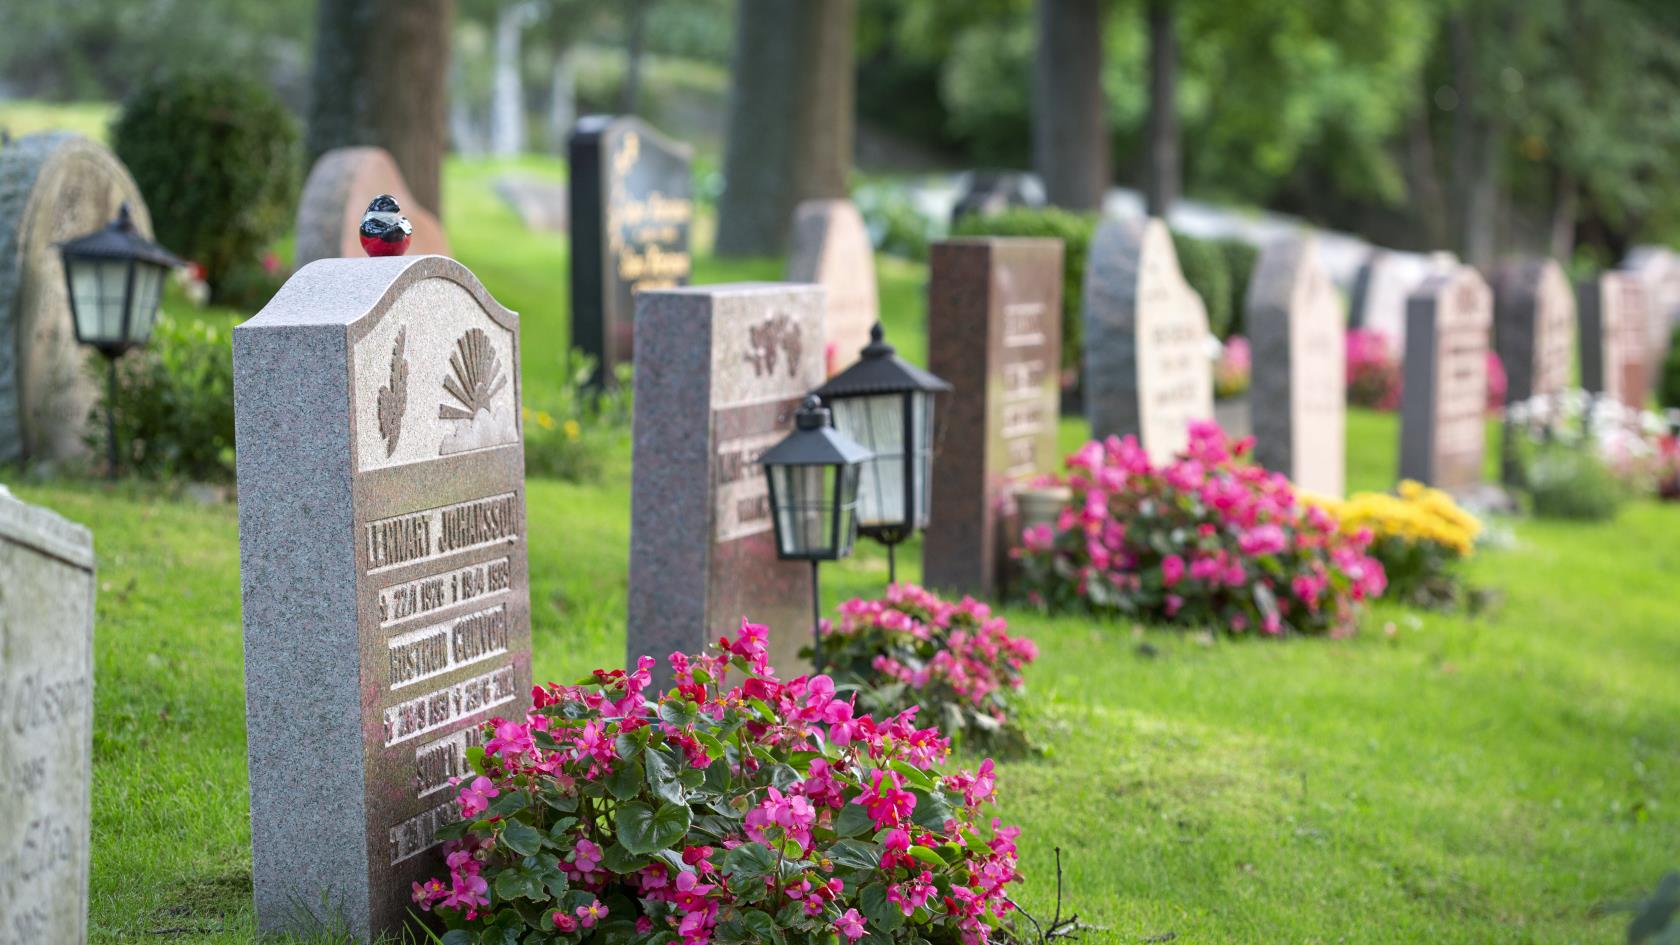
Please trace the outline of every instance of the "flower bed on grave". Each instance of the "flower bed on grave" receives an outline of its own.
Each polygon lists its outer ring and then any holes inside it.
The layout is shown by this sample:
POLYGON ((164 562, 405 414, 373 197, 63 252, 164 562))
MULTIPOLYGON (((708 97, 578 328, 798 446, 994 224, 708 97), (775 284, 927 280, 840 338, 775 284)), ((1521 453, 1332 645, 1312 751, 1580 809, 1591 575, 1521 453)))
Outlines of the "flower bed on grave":
POLYGON ((1342 500, 1312 495, 1308 501, 1335 516, 1343 533, 1354 537, 1362 533, 1370 535, 1368 553, 1382 564, 1388 584, 1386 596, 1420 607, 1445 608, 1467 600, 1467 587, 1461 574, 1460 563, 1471 556, 1483 524, 1442 491, 1408 480, 1400 482, 1396 494, 1361 492, 1342 500))
POLYGON ((576 685, 538 688, 528 718, 492 722, 483 748, 468 750, 474 773, 459 789, 462 822, 445 829, 448 875, 414 886, 416 904, 441 914, 451 929, 445 943, 528 941, 533 931, 545 942, 706 943, 851 943, 877 932, 969 945, 1009 940, 1018 832, 985 815, 995 786, 989 759, 972 772, 943 770, 950 744, 934 728, 918 727, 914 709, 878 721, 839 697, 827 675, 780 681, 766 663, 766 628, 744 622, 739 637, 721 640, 714 654, 670 657, 676 685, 650 698, 652 659, 643 658, 634 673, 599 671, 576 685))
POLYGON ((945 734, 972 738, 989 749, 1020 750, 1026 742, 1014 696, 1024 685, 1024 668, 1037 658, 1037 646, 1028 638, 1009 635, 1005 618, 994 614, 988 605, 969 597, 953 603, 914 584, 895 584, 882 599, 857 598, 840 605, 838 622, 825 622, 820 642, 820 664, 841 686, 857 688, 858 707, 883 718, 915 706, 921 719, 937 722, 945 734))
POLYGON ((1052 611, 1085 610, 1171 624, 1223 628, 1234 634, 1351 634, 1362 601, 1384 592, 1383 566, 1368 554, 1369 534, 1344 534, 1328 511, 1300 501, 1287 478, 1250 463, 1251 439, 1232 442, 1212 423, 1193 424, 1185 453, 1157 467, 1132 436, 1089 442, 1066 460, 1071 499, 1055 523, 1029 526, 1017 551, 1029 600, 1052 611))

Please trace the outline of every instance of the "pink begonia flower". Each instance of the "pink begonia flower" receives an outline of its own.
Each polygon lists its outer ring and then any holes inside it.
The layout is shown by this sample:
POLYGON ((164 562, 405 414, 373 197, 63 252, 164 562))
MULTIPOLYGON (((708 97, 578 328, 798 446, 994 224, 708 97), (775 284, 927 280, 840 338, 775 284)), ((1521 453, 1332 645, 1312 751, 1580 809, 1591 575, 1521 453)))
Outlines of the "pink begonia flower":
POLYGON ((463 819, 475 818, 487 809, 491 798, 497 797, 500 793, 489 777, 478 776, 466 787, 461 790, 459 797, 459 805, 463 819))
POLYGON ((836 930, 850 942, 856 942, 865 935, 865 924, 862 917, 856 908, 850 908, 837 919, 835 925, 836 930))
POLYGON ((875 768, 871 773, 871 785, 858 797, 879 831, 895 826, 911 813, 916 803, 914 796, 909 792, 902 789, 902 778, 897 772, 875 768))
POLYGON ((563 933, 569 933, 574 931, 578 928, 578 924, 577 920, 560 911, 555 911, 552 915, 551 919, 557 930, 563 933))
POLYGON ((587 905, 578 907, 574 910, 582 928, 593 928, 599 920, 606 917, 610 910, 597 899, 587 905))
POLYGON ((635 928, 638 934, 645 935, 650 934, 654 929, 654 924, 652 919, 646 916, 639 916, 635 922, 635 928))
POLYGON ((1162 559, 1161 566, 1164 586, 1173 588, 1183 577, 1187 568, 1183 558, 1176 554, 1169 554, 1162 559))
POLYGON ((494 728, 494 736, 485 746, 486 755, 494 756, 499 754, 511 758, 517 758, 534 751, 534 744, 528 728, 518 722, 507 720, 498 720, 494 728))

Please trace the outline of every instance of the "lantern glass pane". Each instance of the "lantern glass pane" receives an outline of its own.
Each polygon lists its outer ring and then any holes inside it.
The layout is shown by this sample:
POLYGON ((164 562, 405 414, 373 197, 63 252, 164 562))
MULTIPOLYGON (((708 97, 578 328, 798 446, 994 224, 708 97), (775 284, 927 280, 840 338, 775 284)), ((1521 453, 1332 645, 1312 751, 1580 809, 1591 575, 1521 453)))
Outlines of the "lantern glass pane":
POLYGON ((822 465, 776 465, 770 467, 770 474, 774 480, 777 522, 782 556, 807 558, 831 556, 835 547, 834 534, 834 514, 837 479, 830 474, 833 467, 822 465))
POLYGON ((97 264, 100 274, 100 338, 112 341, 121 341, 124 337, 123 322, 127 300, 128 278, 130 263, 127 259, 100 260, 97 264))
POLYGON ((924 529, 929 521, 931 505, 931 465, 933 453, 933 423, 934 397, 930 392, 920 391, 911 395, 911 410, 913 435, 912 476, 912 486, 914 506, 909 517, 916 529, 924 529))
POLYGON ((856 538, 858 526, 858 512, 860 493, 860 480, 863 470, 863 464, 834 467, 840 506, 837 521, 837 541, 834 557, 838 558, 849 555, 856 538))
POLYGON ((91 343, 101 339, 101 323, 103 308, 101 302, 101 278, 102 262, 95 260, 71 258, 65 261, 69 274, 69 282, 78 339, 84 343, 91 343))
POLYGON ((134 292, 130 302, 132 307, 129 322, 129 340, 139 344, 148 342, 156 320, 166 268, 151 263, 137 262, 136 267, 134 292))
POLYGON ((875 456, 862 464, 858 497, 857 523, 865 527, 899 525, 908 520, 905 468, 905 458, 908 446, 904 412, 905 394, 887 394, 834 399, 831 406, 836 428, 870 450, 875 456))

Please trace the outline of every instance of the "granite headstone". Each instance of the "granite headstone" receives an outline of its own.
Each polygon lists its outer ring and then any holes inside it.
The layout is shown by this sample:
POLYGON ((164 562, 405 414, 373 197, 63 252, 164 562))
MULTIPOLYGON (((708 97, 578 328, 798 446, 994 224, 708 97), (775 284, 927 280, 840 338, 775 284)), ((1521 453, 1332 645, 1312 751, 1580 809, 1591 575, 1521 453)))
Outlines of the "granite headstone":
POLYGON ((1205 305, 1181 274, 1170 232, 1159 219, 1106 221, 1093 234, 1087 257, 1083 303, 1085 408, 1094 437, 1135 435, 1153 460, 1165 461, 1187 445, 1189 423, 1214 418, 1212 365, 1209 355, 1209 331, 1205 305))
POLYGON ((1484 458, 1488 344, 1492 317, 1492 291, 1472 267, 1463 266, 1430 276, 1407 300, 1407 348, 1403 373, 1400 445, 1400 475, 1458 494, 1468 493, 1481 482, 1484 458))
POLYGON ((872 245, 861 214, 849 199, 808 200, 800 204, 795 213, 792 243, 785 276, 788 282, 821 284, 826 290, 825 321, 825 370, 830 377, 857 361, 861 351, 870 342, 870 331, 880 317, 872 245))
POLYGON ((570 270, 572 344, 596 360, 598 381, 611 379, 616 365, 633 359, 634 322, 636 292, 687 285, 692 271, 690 244, 693 215, 691 149, 662 135, 635 117, 591 116, 579 120, 569 139, 569 199, 572 218, 570 270))
POLYGON ((1643 409, 1649 393, 1650 378, 1656 354, 1651 348, 1645 287, 1632 272, 1609 271, 1577 285, 1577 307, 1580 331, 1580 364, 1581 386, 1586 391, 1605 395, 1631 408, 1643 409))
POLYGON ((57 243, 93 232, 111 221, 125 202, 137 231, 150 239, 152 221, 131 174, 105 146, 68 132, 46 132, 21 137, 0 150, 0 462, 55 462, 86 457, 85 424, 101 388, 85 366, 90 352, 76 342, 63 267, 57 243))
POLYGON ((796 655, 810 640, 810 574, 807 562, 777 559, 766 477, 757 458, 791 431, 800 400, 824 380, 822 352, 823 289, 813 285, 750 283, 639 292, 635 325, 638 362, 635 380, 628 619, 629 664, 646 654, 662 662, 671 652, 697 653, 721 634, 734 634, 743 616, 770 628, 771 664, 787 679, 803 665, 796 655))
POLYGON ((1055 239, 975 238, 935 242, 930 251, 929 322, 929 370, 953 385, 936 418, 930 518, 923 545, 923 582, 932 587, 987 596, 1003 588, 1007 553, 1018 533, 1014 493, 1035 476, 1056 469, 1061 329, 1062 243, 1055 239))
POLYGON ((1556 395, 1571 387, 1571 367, 1575 356, 1576 316, 1574 295, 1560 266, 1551 259, 1533 258, 1509 261, 1497 269, 1492 283, 1495 299, 1494 341, 1508 380, 1506 403, 1514 403, 1538 396, 1556 395))
POLYGON ((1299 487, 1322 495, 1341 496, 1345 486, 1346 414, 1345 377, 1345 322, 1338 293, 1320 263, 1311 237, 1292 237, 1271 242, 1261 251, 1245 297, 1245 321, 1253 351, 1252 414, 1256 460, 1266 467, 1284 473, 1299 487))
POLYGON ((360 940, 399 928, 410 906, 410 884, 444 871, 435 830, 455 817, 450 778, 464 774, 465 750, 478 742, 480 725, 495 716, 520 717, 528 706, 531 673, 518 323, 461 264, 442 256, 322 260, 298 271, 259 314, 234 330, 235 401, 253 863, 258 924, 265 931, 290 928, 308 912, 337 911, 360 940))
POLYGON ((381 194, 393 195, 414 228, 409 254, 450 254, 446 235, 432 210, 421 205, 410 191, 393 157, 381 147, 360 146, 331 149, 314 162, 299 199, 296 221, 295 267, 300 268, 319 259, 343 257, 360 259, 365 255, 358 236, 359 224, 372 199, 381 194))
POLYGON ((1452 270, 1458 263, 1451 253, 1439 252, 1426 255, 1375 249, 1357 272, 1350 295, 1349 327, 1377 332, 1388 339, 1394 351, 1403 355, 1406 350, 1409 297, 1429 276, 1452 270))
POLYGON ((21 502, 0 485, 0 785, 0 814, 6 825, 0 840, 0 941, 9 945, 83 945, 87 942, 93 669, 92 645, 95 593, 94 555, 89 531, 50 512, 21 502))
POLYGON ((1636 246, 1629 251, 1619 268, 1636 275, 1645 289, 1648 315, 1649 349, 1652 353, 1652 363, 1660 363, 1666 355, 1675 326, 1680 323, 1680 254, 1667 246, 1636 246))

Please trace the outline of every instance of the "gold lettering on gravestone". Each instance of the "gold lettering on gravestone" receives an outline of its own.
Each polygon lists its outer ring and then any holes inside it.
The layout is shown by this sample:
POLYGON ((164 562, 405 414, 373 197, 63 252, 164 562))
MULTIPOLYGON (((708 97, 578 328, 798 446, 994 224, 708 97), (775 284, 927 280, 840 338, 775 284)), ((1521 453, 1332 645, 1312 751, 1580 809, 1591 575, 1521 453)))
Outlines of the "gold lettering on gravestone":
POLYGON ((691 199, 670 197, 656 190, 640 198, 628 192, 627 183, 641 157, 639 134, 631 130, 619 139, 611 159, 611 181, 608 202, 608 253, 614 261, 614 270, 621 281, 630 283, 632 291, 678 286, 691 274, 691 255, 684 249, 667 248, 680 243, 682 232, 692 222, 693 206, 691 199))

